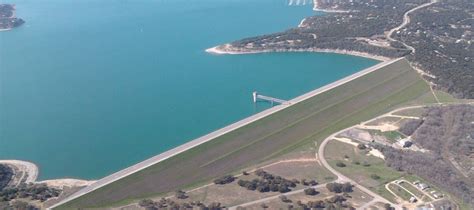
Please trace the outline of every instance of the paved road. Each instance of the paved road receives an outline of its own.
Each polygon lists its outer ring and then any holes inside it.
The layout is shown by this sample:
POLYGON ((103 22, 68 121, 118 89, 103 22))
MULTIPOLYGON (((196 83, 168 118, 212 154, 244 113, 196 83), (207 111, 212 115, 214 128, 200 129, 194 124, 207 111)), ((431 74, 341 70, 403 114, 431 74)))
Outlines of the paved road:
POLYGON ((351 81, 391 64, 404 58, 399 58, 381 63, 356 73, 337 81, 290 100, 288 104, 279 105, 249 117, 213 132, 182 145, 155 156, 151 158, 103 178, 94 183, 89 186, 84 188, 49 208, 51 209, 59 206, 105 186, 111 183, 151 166, 190 149, 207 142, 232 131, 270 115, 298 103, 313 97, 324 92, 351 81))
MULTIPOLYGON (((395 31, 398 31, 406 26, 410 23, 410 14, 420 9, 431 5, 439 1, 437 0, 432 0, 431 2, 420 5, 406 12, 403 17, 403 21, 402 24, 390 30, 388 34, 387 35, 387 39, 394 42, 399 40, 397 40, 393 39, 392 36, 395 31)), ((412 53, 415 53, 415 48, 402 42, 403 45, 412 51, 412 53)))

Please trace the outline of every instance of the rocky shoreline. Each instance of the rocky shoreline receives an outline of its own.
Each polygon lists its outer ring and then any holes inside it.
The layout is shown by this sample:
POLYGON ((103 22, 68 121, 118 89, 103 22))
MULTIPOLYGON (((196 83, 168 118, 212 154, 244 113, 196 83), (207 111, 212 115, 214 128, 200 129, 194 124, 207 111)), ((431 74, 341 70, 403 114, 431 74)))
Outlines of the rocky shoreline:
POLYGON ((340 54, 357 56, 382 61, 387 61, 392 59, 392 58, 376 55, 371 54, 363 52, 345 50, 333 49, 310 48, 302 49, 297 48, 293 49, 279 49, 275 48, 269 49, 257 49, 245 48, 247 49, 233 47, 231 44, 225 44, 221 45, 207 49, 206 48, 206 52, 213 54, 229 54, 233 55, 244 54, 269 53, 274 52, 308 52, 329 53, 333 53, 340 54))
POLYGON ((6 165, 6 166, 11 168, 14 172, 15 176, 10 182, 9 186, 18 186, 23 183, 27 184, 28 183, 32 183, 45 184, 51 187, 59 188, 68 187, 74 187, 72 186, 79 187, 86 186, 91 184, 96 181, 87 180, 73 179, 66 178, 64 179, 55 179, 51 180, 37 181, 39 170, 38 166, 35 164, 30 162, 18 160, 0 160, 0 164, 6 165))

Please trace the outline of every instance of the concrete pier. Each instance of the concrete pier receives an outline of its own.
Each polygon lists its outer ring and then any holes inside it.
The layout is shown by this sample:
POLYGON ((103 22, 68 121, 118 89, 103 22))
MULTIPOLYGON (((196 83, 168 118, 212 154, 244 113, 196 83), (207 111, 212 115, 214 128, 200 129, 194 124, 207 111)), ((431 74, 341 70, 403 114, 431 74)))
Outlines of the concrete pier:
POLYGON ((288 101, 272 97, 268 96, 261 95, 256 91, 255 91, 252 93, 253 97, 253 102, 256 103, 259 99, 265 101, 271 102, 273 106, 273 103, 283 104, 288 105, 289 103, 288 101))

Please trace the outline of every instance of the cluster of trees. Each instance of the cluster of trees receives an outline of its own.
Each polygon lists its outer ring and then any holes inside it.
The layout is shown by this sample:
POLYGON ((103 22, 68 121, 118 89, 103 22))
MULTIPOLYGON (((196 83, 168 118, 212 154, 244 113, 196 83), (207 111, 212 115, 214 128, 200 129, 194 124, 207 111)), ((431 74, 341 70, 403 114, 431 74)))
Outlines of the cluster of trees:
POLYGON ((344 183, 340 183, 332 182, 334 183, 330 183, 326 184, 326 188, 331 192, 338 193, 349 193, 353 191, 353 185, 348 182, 344 183))
MULTIPOLYGON (((271 50, 275 51, 288 50, 332 49, 364 52, 387 57, 400 57, 408 55, 411 51, 405 47, 402 43, 390 41, 384 39, 384 33, 389 30, 401 24, 403 18, 403 14, 410 9, 429 0, 408 0, 390 1, 380 0, 376 1, 372 0, 361 0, 356 2, 343 1, 335 3, 341 8, 345 8, 354 11, 349 13, 333 13, 322 16, 315 16, 304 19, 304 27, 293 28, 283 32, 243 39, 232 43, 232 46, 237 49, 248 50, 271 50), (380 39, 385 41, 390 44, 387 46, 377 46, 368 43, 366 39, 380 39), (252 47, 249 49, 249 43, 252 47)), ((334 6, 335 2, 330 2, 328 5, 334 6)))
POLYGON ((474 207, 474 182, 472 178, 473 174, 468 172, 474 165, 474 123, 474 106, 466 105, 454 105, 445 107, 437 107, 429 108, 423 116, 423 121, 412 135, 412 140, 423 148, 431 151, 426 153, 410 151, 402 151, 389 147, 378 145, 377 146, 385 156, 387 165, 397 170, 404 171, 415 174, 453 194, 465 202, 470 202, 474 207), (457 168, 452 164, 457 161, 457 168), (462 173, 463 172, 469 176, 465 177, 462 173))
POLYGON ((11 180, 14 174, 12 169, 6 165, 2 164, 0 164, 0 190, 1 190, 7 186, 11 180))
POLYGON ((319 183, 316 180, 312 179, 313 180, 301 179, 301 182, 300 182, 296 180, 293 180, 291 181, 296 183, 296 184, 300 183, 305 186, 315 186, 319 183))
MULTIPOLYGON (((313 209, 326 209, 330 210, 343 209, 356 209, 346 202, 347 200, 344 196, 338 195, 334 196, 324 200, 310 201, 306 203, 299 201, 296 202, 296 209, 302 209, 306 210, 313 209)), ((289 209, 291 209, 295 207, 292 205, 288 205, 289 209)))
POLYGON ((225 176, 215 179, 213 182, 216 184, 222 185, 230 183, 234 181, 235 179, 235 177, 231 175, 225 175, 225 176))
POLYGON ((198 201, 196 202, 182 203, 178 203, 170 199, 168 199, 162 198, 162 199, 156 202, 150 199, 147 199, 141 200, 138 205, 148 210, 169 209, 190 209, 211 210, 219 210, 224 209, 226 208, 219 203, 218 202, 214 202, 208 205, 202 203, 198 201))
POLYGON ((256 190, 259 192, 279 192, 284 193, 292 190, 290 189, 296 187, 297 181, 295 180, 288 180, 279 176, 276 176, 264 171, 260 169, 255 172, 255 174, 260 177, 250 181, 241 179, 238 181, 238 185, 246 188, 253 191, 256 190))
POLYGON ((29 184, 22 184, 17 187, 7 187, 0 191, 0 201, 10 201, 14 199, 23 198, 28 198, 32 200, 38 200, 43 202, 51 198, 60 196, 61 190, 54 188, 50 188, 45 184, 29 184))
POLYGON ((39 210, 40 208, 26 202, 22 201, 14 200, 16 201, 8 202, 0 202, 0 209, 5 210, 39 210))
POLYGON ((451 156, 457 157, 454 159, 465 159, 467 162, 471 159, 466 159, 474 153, 474 123, 474 106, 468 105, 451 105, 453 106, 441 107, 434 107, 427 110, 423 115, 423 122, 412 136, 412 139, 418 144, 425 148, 435 152, 438 154, 447 153, 451 156))
POLYGON ((402 124, 399 129, 400 132, 407 136, 411 136, 419 127, 423 122, 423 120, 421 119, 412 119, 414 120, 410 120, 402 124))
POLYGON ((451 93, 460 98, 474 98, 474 85, 472 81, 474 74, 474 48, 472 44, 474 37, 473 29, 474 23, 472 16, 474 12, 474 1, 467 2, 457 1, 446 1, 435 4, 427 9, 423 9, 412 14, 411 19, 414 24, 409 24, 405 31, 394 35, 396 39, 400 40, 416 49, 416 53, 407 58, 422 69, 436 76, 436 78, 427 77, 437 84, 437 88, 451 93))
POLYGON ((308 188, 304 189, 305 196, 306 195, 311 195, 311 196, 319 194, 320 193, 313 188, 308 188))

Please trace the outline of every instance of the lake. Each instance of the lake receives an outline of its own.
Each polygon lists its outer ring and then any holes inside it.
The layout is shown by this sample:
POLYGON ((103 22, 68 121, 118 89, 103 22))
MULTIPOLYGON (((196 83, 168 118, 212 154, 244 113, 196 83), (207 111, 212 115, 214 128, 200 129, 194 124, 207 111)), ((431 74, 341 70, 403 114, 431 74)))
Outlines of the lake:
POLYGON ((206 53, 205 49, 242 38, 280 31, 297 26, 304 17, 325 14, 312 12, 312 5, 290 6, 286 0, 74 0, 12 0, 3 3, 16 3, 17 15, 27 21, 24 25, 11 31, 0 32, 0 159, 17 159, 35 162, 40 168, 40 180, 66 177, 88 179, 97 179, 172 148, 236 121, 268 108, 269 104, 262 103, 254 104, 252 100, 252 92, 256 90, 263 94, 282 99, 290 99, 373 65, 378 61, 353 56, 321 53, 280 53, 233 55, 213 55, 206 53))

